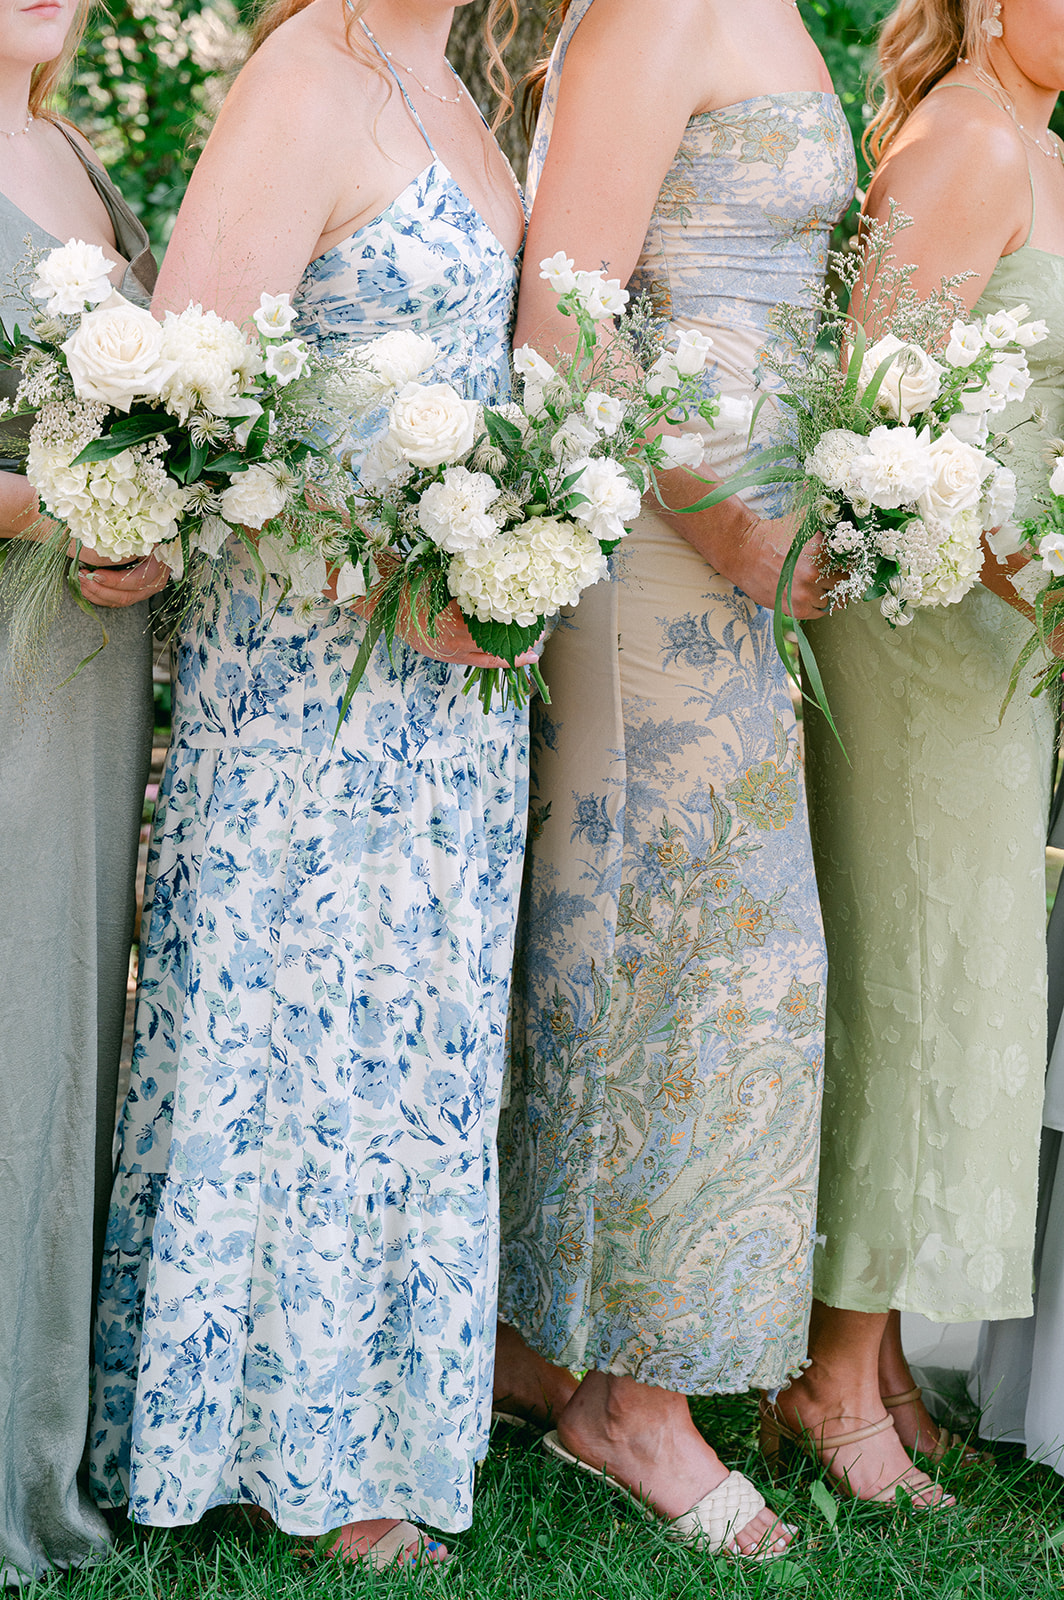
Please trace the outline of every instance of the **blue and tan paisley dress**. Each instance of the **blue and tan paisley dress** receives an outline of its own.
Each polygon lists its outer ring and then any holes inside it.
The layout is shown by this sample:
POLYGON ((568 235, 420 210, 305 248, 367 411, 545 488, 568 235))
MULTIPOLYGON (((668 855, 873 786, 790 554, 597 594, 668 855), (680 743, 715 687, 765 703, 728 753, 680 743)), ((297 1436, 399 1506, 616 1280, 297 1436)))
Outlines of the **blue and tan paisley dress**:
MULTIPOLYGON (((338 710, 365 624, 327 601, 301 609, 265 602, 237 550, 210 613, 185 629, 178 644, 174 736, 159 797, 149 873, 133 1076, 122 1124, 96 1339, 96 1389, 91 1444, 95 1494, 150 1525, 191 1524, 213 1505, 244 1501, 263 1507, 286 1533, 314 1535, 356 1519, 405 1516, 453 1531, 469 1525, 474 1462, 486 1451, 498 1281, 496 1127, 526 801, 526 728, 514 710, 485 713, 463 689, 463 673, 403 647, 375 653, 334 746, 338 710)), ((441 351, 439 373, 474 398, 496 398, 507 384, 516 266, 436 156, 379 217, 309 265, 298 292, 301 332, 329 347, 403 327, 431 335, 441 351)))
MULTIPOLYGON (((515 989, 513 1098, 502 1128, 503 1236, 502 1312, 539 1351, 576 1369, 592 1366, 676 1391, 699 1394, 781 1384, 804 1360, 814 1234, 822 1064, 825 959, 794 719, 770 617, 712 569, 657 516, 645 510, 622 549, 618 581, 592 589, 543 656, 553 703, 535 716, 527 910, 515 989)), ((808 303, 810 281, 823 271, 830 230, 849 202, 855 178, 851 140, 837 99, 804 91, 751 100, 692 118, 660 194, 632 286, 649 294, 674 328, 698 328, 714 338, 712 386, 736 396, 750 394, 772 307, 784 299, 808 303)), ((553 57, 529 177, 534 183, 546 150, 564 50, 591 0, 575 0, 553 57)), ((740 465, 745 439, 712 455, 718 473, 740 465)))

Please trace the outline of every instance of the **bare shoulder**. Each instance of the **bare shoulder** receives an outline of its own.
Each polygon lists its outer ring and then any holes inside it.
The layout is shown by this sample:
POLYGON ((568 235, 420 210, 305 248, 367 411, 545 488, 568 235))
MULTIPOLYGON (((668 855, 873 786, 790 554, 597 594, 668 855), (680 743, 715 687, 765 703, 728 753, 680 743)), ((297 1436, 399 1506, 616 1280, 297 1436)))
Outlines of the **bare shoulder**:
POLYGON ((887 197, 894 197, 904 211, 908 194, 940 196, 949 211, 959 214, 973 210, 1006 213, 1029 211, 1028 166, 1022 138, 1006 113, 979 93, 962 86, 948 86, 927 95, 912 114, 876 172, 868 192, 871 210, 884 210, 887 197))
POLYGON ((635 54, 688 47, 693 43, 704 44, 715 25, 715 11, 711 0, 668 0, 667 6, 649 0, 594 0, 575 35, 573 48, 586 52, 604 44, 628 49, 635 54))

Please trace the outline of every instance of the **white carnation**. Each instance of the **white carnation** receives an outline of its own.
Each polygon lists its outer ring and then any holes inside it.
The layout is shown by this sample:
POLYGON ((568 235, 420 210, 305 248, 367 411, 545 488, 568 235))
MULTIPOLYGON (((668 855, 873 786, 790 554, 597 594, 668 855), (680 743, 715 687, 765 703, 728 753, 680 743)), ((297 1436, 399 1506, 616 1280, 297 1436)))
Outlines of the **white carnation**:
POLYGON ((592 459, 581 464, 580 475, 574 486, 574 493, 584 497, 581 503, 575 506, 572 514, 579 520, 586 523, 596 538, 605 541, 615 540, 626 534, 625 522, 637 516, 641 506, 641 494, 620 464, 610 459, 592 459))
POLYGON ((847 487, 854 458, 864 449, 865 438, 847 429, 831 429, 822 434, 804 464, 804 470, 810 476, 816 478, 833 491, 842 491, 847 487))
POLYGON ((254 378, 262 372, 264 364, 260 346, 251 340, 234 323, 191 303, 182 313, 167 312, 164 319, 161 353, 164 360, 173 364, 173 373, 162 386, 161 395, 168 408, 184 423, 195 410, 223 417, 244 415, 247 410, 247 395, 254 378))
POLYGON ((259 529, 283 510, 287 500, 287 493, 279 481, 277 473, 266 466, 255 464, 238 474, 231 475, 230 486, 219 497, 222 515, 229 523, 259 529))
POLYGON ((82 312, 86 305, 98 305, 109 297, 113 290, 109 275, 113 265, 99 246, 72 238, 64 245, 53 250, 38 263, 30 290, 32 297, 46 302, 46 310, 53 315, 74 315, 82 312))
POLYGON ((455 461, 473 446, 479 415, 477 402, 463 399, 451 385, 444 383, 429 385, 409 383, 401 390, 390 411, 387 436, 396 449, 410 462, 418 466, 433 467, 455 461))
POLYGON ((499 496, 498 486, 489 475, 459 466, 446 469, 441 480, 429 486, 422 496, 417 509, 418 522, 425 533, 438 547, 453 555, 471 549, 496 536, 499 527, 497 520, 488 514, 488 509, 499 496))
POLYGON ((926 430, 918 434, 913 428, 882 425, 873 429, 851 461, 849 483, 852 492, 883 509, 894 509, 907 504, 914 504, 935 479, 936 465, 930 454, 929 436, 926 430))

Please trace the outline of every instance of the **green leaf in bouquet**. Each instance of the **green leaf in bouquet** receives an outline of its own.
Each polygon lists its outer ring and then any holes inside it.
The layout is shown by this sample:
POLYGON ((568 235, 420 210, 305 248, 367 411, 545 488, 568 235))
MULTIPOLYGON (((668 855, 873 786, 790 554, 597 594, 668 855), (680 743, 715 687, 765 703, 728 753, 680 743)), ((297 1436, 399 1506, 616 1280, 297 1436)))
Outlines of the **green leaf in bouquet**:
POLYGON ((113 424, 105 435, 85 446, 72 464, 82 464, 110 460, 128 449, 166 432, 173 424, 172 419, 164 413, 151 411, 121 419, 113 424))
POLYGON ((184 482, 191 483, 201 478, 209 453, 209 447, 205 444, 193 442, 190 447, 188 465, 184 482))
POLYGON ((868 385, 861 396, 858 404, 860 409, 870 416, 887 373, 896 360, 896 353, 892 353, 881 362, 868 385))
POLYGON ((206 460, 204 470, 211 473, 219 472, 229 474, 246 470, 248 463, 243 455, 234 451, 228 451, 220 455, 206 460))
POLYGON ((512 422, 486 407, 483 413, 486 430, 492 445, 510 454, 520 450, 523 440, 521 430, 512 422))
POLYGON ((538 639, 543 629, 542 619, 529 626, 491 621, 483 622, 474 617, 468 615, 465 619, 474 642, 487 653, 504 659, 512 666, 518 656, 530 649, 538 639))
MULTIPOLYGON (((713 507, 745 489, 775 483, 792 483, 799 475, 790 446, 778 446, 758 454, 758 465, 740 471, 719 482, 711 491, 691 505, 668 508, 676 514, 693 514, 713 507)), ((660 503, 664 503, 654 485, 660 503)))
POLYGON ((845 381, 842 392, 842 399, 849 404, 856 404, 860 373, 867 347, 867 336, 861 324, 853 321, 854 337, 845 381))

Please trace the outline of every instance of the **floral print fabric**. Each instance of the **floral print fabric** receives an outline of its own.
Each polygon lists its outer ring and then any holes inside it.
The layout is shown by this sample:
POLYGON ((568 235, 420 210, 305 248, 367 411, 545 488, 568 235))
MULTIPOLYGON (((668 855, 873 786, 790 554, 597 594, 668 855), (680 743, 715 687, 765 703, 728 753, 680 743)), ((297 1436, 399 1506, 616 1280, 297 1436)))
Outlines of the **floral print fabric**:
MULTIPOLYGON (((498 1251, 495 1137, 526 797, 526 728, 513 710, 484 714, 463 673, 403 647, 375 651, 334 747, 339 707, 365 624, 335 605, 276 606, 235 548, 213 606, 184 629, 178 644, 174 739, 160 792, 149 868, 133 1076, 123 1118, 97 1328, 92 1464, 96 1496, 151 1525, 189 1524, 214 1505, 241 1500, 263 1506, 286 1533, 312 1535, 367 1516, 408 1517, 454 1531, 470 1523, 473 1468, 488 1436, 498 1251)), ((299 292, 302 331, 326 344, 410 326, 438 341, 445 375, 469 395, 491 399, 505 386, 516 268, 435 159, 378 219, 310 265, 299 292)))
MULTIPOLYGON (((500 1138, 503 1191, 502 1312, 540 1352, 576 1368, 591 1366, 691 1394, 780 1384, 804 1359, 817 1181, 825 961, 792 708, 771 635, 771 618, 712 570, 659 517, 645 511, 619 552, 617 581, 592 590, 548 644, 543 663, 553 703, 534 712, 530 855, 515 993, 513 1087, 500 1138)), ((807 283, 822 269, 829 230, 852 193, 853 157, 840 107, 832 97, 806 93, 753 101, 693 119, 665 183, 632 288, 647 288, 674 323, 712 335, 715 388, 748 395, 774 303, 808 296, 807 283)), ((542 164, 565 46, 588 7, 576 0, 553 60, 533 156, 533 179, 542 164)), ((713 463, 724 472, 742 458, 734 444, 713 463)))

